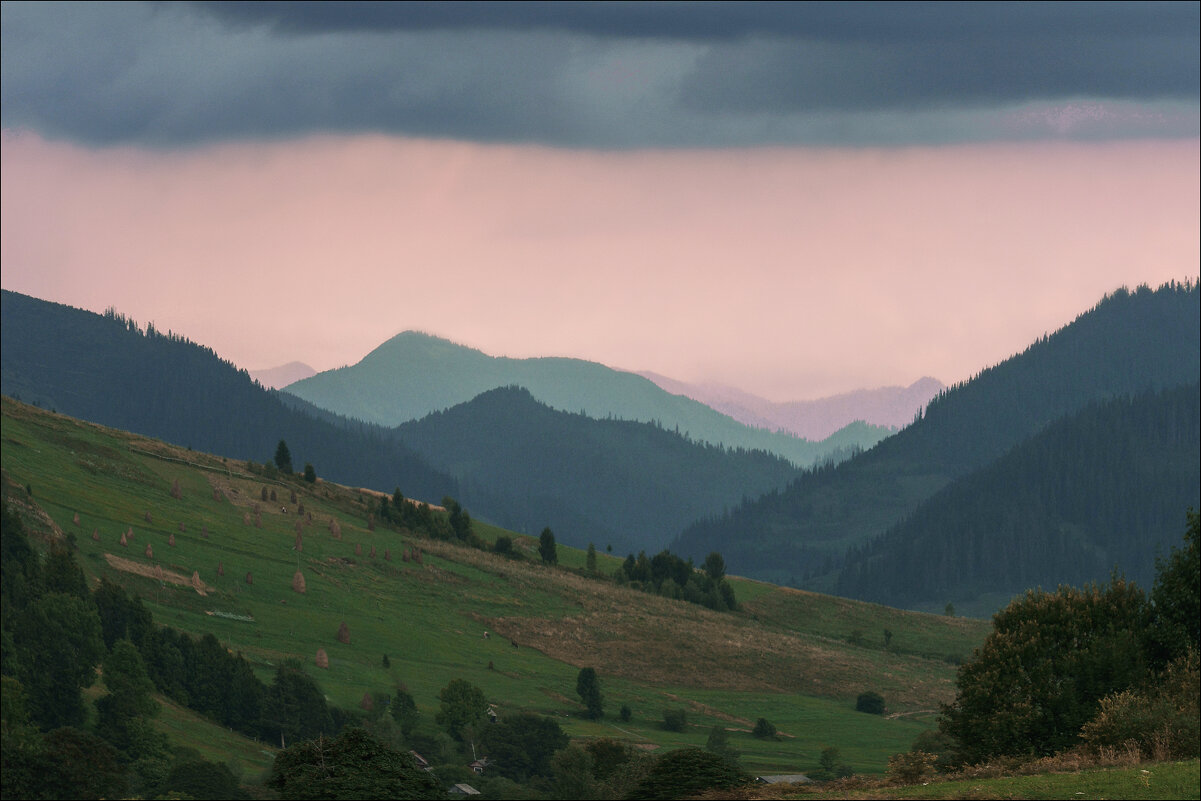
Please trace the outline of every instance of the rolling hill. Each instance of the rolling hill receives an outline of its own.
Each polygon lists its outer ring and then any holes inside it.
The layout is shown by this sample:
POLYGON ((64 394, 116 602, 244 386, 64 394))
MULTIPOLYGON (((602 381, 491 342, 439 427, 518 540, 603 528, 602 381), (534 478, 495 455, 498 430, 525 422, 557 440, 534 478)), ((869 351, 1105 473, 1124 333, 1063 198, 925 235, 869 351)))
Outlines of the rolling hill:
POLYGON ((487 391, 471 401, 396 428, 396 434, 402 443, 454 477, 460 488, 459 500, 475 514, 522 533, 537 535, 544 526, 550 526, 561 541, 582 548, 593 542, 601 549, 611 546, 619 553, 662 550, 674 534, 695 519, 787 483, 797 472, 789 462, 761 451, 730 450, 691 440, 653 424, 619 420, 602 420, 551 409, 522 388, 510 387, 487 391))
MULTIPOLYGON (((854 697, 869 687, 883 695, 891 712, 918 713, 951 698, 955 663, 983 640, 989 626, 981 621, 910 613, 732 578, 744 612, 722 613, 641 592, 586 573, 583 552, 561 547, 559 569, 538 563, 535 540, 475 524, 483 540, 512 535, 517 559, 385 526, 369 527, 365 493, 323 481, 266 478, 241 463, 80 421, 3 398, 2 468, 4 501, 22 518, 36 548, 69 545, 92 586, 102 577, 141 597, 156 621, 196 637, 207 633, 245 659, 264 682, 285 659, 297 658, 333 704, 355 710, 366 695, 407 686, 424 721, 432 721, 440 689, 453 677, 478 685, 502 717, 521 711, 554 716, 573 738, 615 737, 644 748, 702 746, 713 724, 729 729, 750 771, 794 772, 815 767, 821 749, 834 744, 858 772, 883 772, 888 756, 904 748, 930 723, 919 714, 891 718, 854 712, 854 697), (623 703, 634 709, 630 721, 585 721, 573 692, 578 669, 586 665, 597 669, 610 713, 623 703), (247 523, 264 490, 297 494, 306 511, 262 503, 260 524, 247 523), (687 708, 689 725, 679 733, 659 728, 662 709, 687 708), (759 716, 768 716, 782 733, 776 740, 757 740, 748 733, 759 716), (316 667, 318 648, 328 654, 328 668, 316 667), (888 648, 880 634, 886 628, 893 634, 888 648), (307 579, 297 592, 295 573, 307 579), (401 558, 418 549, 421 560, 401 558)), ((209 729, 172 715, 178 738, 208 738, 209 729)), ((617 559, 600 555, 601 574, 615 568, 617 559)), ((243 747, 256 754, 267 746, 246 741, 243 747)))
POLYGON ((1097 402, 1053 423, 990 464, 956 480, 917 507, 914 513, 862 548, 853 548, 837 582, 838 594, 909 608, 940 609, 949 601, 962 613, 986 614, 1028 588, 1103 583, 1115 568, 1147 589, 1154 581, 1156 556, 1165 554, 1178 542, 1188 508, 1201 508, 1201 389, 1195 384, 1132 397, 1125 396, 1097 402))
POLYGON ((0 356, 0 390, 6 395, 80 418, 234 458, 270 461, 281 438, 288 443, 298 470, 310 461, 320 474, 347 483, 385 489, 401 486, 406 495, 435 501, 458 492, 455 481, 385 435, 378 427, 320 420, 293 409, 209 349, 149 326, 144 330, 116 313, 100 315, 4 290, 0 296, 0 327, 4 343, 0 356))
POLYGON ((771 430, 751 428, 685 396, 667 393, 646 378, 579 359, 559 358, 516 359, 493 356, 425 334, 405 331, 380 345, 355 365, 327 371, 287 386, 285 392, 340 415, 392 427, 466 402, 488 390, 510 386, 523 386, 539 401, 557 410, 582 413, 596 419, 616 418, 657 424, 688 435, 692 439, 733 448, 766 450, 803 467, 848 456, 853 450, 869 447, 892 432, 890 428, 862 424, 846 427, 817 443, 771 430))
POLYGON ((1053 422, 1099 400, 1196 383, 1201 372, 1201 296, 1196 283, 1172 284, 1153 291, 1146 287, 1115 292, 1067 326, 1031 345, 1027 350, 940 394, 929 404, 922 419, 846 463, 805 473, 785 488, 746 503, 724 515, 695 523, 674 540, 672 550, 695 555, 720 546, 731 568, 748 575, 832 591, 847 548, 867 543, 910 515, 918 505, 952 481, 985 466, 1053 422))

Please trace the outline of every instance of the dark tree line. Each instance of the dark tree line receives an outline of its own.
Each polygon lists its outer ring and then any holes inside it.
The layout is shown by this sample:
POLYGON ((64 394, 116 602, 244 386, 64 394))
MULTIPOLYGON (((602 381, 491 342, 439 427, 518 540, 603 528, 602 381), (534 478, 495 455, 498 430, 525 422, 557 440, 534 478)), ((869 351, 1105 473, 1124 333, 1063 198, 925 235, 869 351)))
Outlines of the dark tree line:
POLYGON ((725 565, 723 557, 717 552, 710 553, 699 571, 690 559, 685 560, 665 549, 649 559, 643 550, 636 556, 629 554, 615 573, 616 581, 660 595, 693 603, 719 611, 732 611, 738 608, 734 590, 725 578, 725 565))
POLYGON ((210 349, 148 325, 145 330, 115 312, 99 315, 3 290, 1 323, 4 347, 0 352, 4 394, 65 414, 231 458, 272 461, 272 455, 284 456, 289 473, 293 456, 312 464, 322 476, 349 485, 383 487, 401 485, 416 496, 431 500, 458 493, 457 482, 393 439, 386 428, 319 413, 296 400, 285 405, 279 393, 268 391, 210 349), (281 438, 287 441, 287 451, 277 452, 281 438))
POLYGON ((1115 292, 1057 332, 1040 338, 1023 352, 942 393, 930 403, 921 419, 846 463, 803 473, 782 489, 744 503, 721 516, 702 519, 684 531, 669 547, 684 553, 702 553, 736 540, 741 545, 730 555, 732 570, 783 583, 811 574, 825 560, 837 571, 848 546, 864 544, 912 514, 919 504, 952 481, 981 468, 1057 420, 1099 401, 1196 383, 1201 372, 1201 292, 1195 283, 1170 283, 1154 291, 1146 287, 1115 292))
POLYGON ((1102 581, 1116 566, 1132 579, 1147 586, 1154 575, 1156 549, 1166 549, 1176 538, 1180 509, 1201 504, 1201 389, 1195 385, 1094 403, 1050 426, 987 467, 954 482, 917 508, 912 515, 866 546, 851 549, 837 585, 838 594, 899 606, 956 602, 987 592, 1018 593, 1029 587, 1102 581))

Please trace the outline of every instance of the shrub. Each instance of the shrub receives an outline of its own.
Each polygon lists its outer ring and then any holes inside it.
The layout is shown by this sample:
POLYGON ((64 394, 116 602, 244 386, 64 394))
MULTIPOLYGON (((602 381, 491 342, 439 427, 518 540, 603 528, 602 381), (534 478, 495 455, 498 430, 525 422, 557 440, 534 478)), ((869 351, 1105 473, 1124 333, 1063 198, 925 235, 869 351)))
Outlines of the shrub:
POLYGON ((752 732, 752 736, 761 739, 766 739, 773 738, 777 735, 777 730, 775 726, 764 718, 760 716, 752 732))
POLYGON ((934 768, 937 758, 934 754, 927 753, 923 751, 910 751, 912 752, 894 754, 889 760, 887 770, 887 776, 893 783, 902 784, 913 784, 934 773, 934 768))
POLYGON ((745 783, 749 777, 734 764, 720 756, 698 748, 689 747, 669 752, 659 757, 647 775, 628 797, 636 799, 670 799, 690 797, 706 790, 725 790, 745 783))
POLYGON ((1162 675, 1144 688, 1127 690, 1109 695, 1101 700, 1099 712, 1081 728, 1081 736, 1092 748, 1125 746, 1130 743, 1135 743, 1144 756, 1158 760, 1196 758, 1201 752, 1201 734, 1199 728, 1201 717, 1201 680, 1197 653, 1193 651, 1170 663, 1162 675))
POLYGON ((632 710, 628 704, 623 704, 620 709, 619 713, 620 717, 623 722, 629 722, 632 716, 632 710))
POLYGON ((885 705, 883 697, 874 691, 868 691, 860 694, 857 698, 856 710, 860 712, 871 714, 883 715, 885 710, 885 705))
POLYGON ((686 717, 686 711, 682 709, 674 710, 663 710, 663 717, 662 728, 668 731, 678 732, 682 732, 685 728, 687 724, 686 717))

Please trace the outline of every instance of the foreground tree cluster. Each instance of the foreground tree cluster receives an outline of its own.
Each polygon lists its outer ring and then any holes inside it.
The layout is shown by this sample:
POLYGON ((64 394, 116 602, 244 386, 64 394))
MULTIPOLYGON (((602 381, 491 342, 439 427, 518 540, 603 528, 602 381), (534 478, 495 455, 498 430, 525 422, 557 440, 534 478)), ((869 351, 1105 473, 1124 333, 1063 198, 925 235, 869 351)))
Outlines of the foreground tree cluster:
POLYGON ((1157 575, 1149 597, 1133 583, 1116 576, 1104 585, 1079 588, 1064 586, 1055 592, 1031 591, 995 616, 993 632, 971 661, 959 669, 957 699, 943 710, 940 741, 925 743, 925 748, 950 752, 949 764, 982 762, 997 757, 1044 756, 1082 745, 1097 748, 1137 748, 1149 759, 1185 758, 1198 756, 1201 684, 1198 671, 1201 562, 1198 555, 1199 521, 1196 511, 1189 511, 1185 544, 1157 562, 1157 575))

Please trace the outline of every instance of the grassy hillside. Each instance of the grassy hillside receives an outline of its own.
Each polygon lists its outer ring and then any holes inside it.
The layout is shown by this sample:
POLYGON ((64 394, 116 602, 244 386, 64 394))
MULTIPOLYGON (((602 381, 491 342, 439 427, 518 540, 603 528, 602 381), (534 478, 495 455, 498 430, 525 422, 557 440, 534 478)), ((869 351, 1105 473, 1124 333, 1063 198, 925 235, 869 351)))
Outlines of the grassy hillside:
MULTIPOLYGON (((801 771, 815 767, 822 748, 834 745, 859 772, 882 772, 889 755, 904 749, 930 722, 921 714, 952 698, 953 663, 985 638, 987 623, 901 612, 738 580, 736 587, 746 611, 727 615, 645 594, 576 573, 584 554, 564 548, 559 569, 383 529, 367 530, 365 493, 328 483, 268 482, 239 463, 63 417, 4 398, 2 463, 5 495, 42 546, 52 538, 74 541, 78 560, 93 581, 107 575, 142 596, 158 622, 195 634, 211 632, 230 649, 243 652, 264 680, 287 657, 300 656, 332 702, 352 710, 367 693, 407 685, 425 716, 436 712, 438 691, 453 677, 481 686, 501 715, 523 709, 556 716, 572 737, 614 736, 653 747, 703 745, 711 725, 729 727, 749 769, 759 772, 801 771), (581 666, 597 668, 609 714, 600 722, 585 721, 573 689, 581 666), (855 696, 868 689, 882 693, 894 718, 854 713, 855 696), (690 709, 688 730, 676 735, 657 728, 665 708, 690 709), (747 734, 757 718, 768 717, 782 732, 778 741, 757 741, 747 734), (318 647, 329 653, 328 671, 313 665, 318 647), (306 580, 303 595, 291 589, 298 568, 306 580), (622 703, 634 709, 629 724, 615 715, 622 703), (350 645, 335 638, 342 621, 349 625, 350 645), (401 557, 415 546, 423 552, 422 564, 401 557), (261 502, 263 488, 276 491, 277 502, 261 502), (330 534, 331 517, 340 522, 341 539, 330 534), (881 638, 884 627, 894 633, 888 649, 881 638), (299 523, 303 550, 294 550, 299 523), (133 541, 118 542, 132 528, 133 541), (253 523, 257 504, 262 527, 253 523)), ((534 554, 537 542, 515 535, 518 550, 534 554)), ((502 532, 480 525, 476 531, 487 540, 502 532)), ((603 571, 616 566, 616 559, 601 557, 603 571)))

